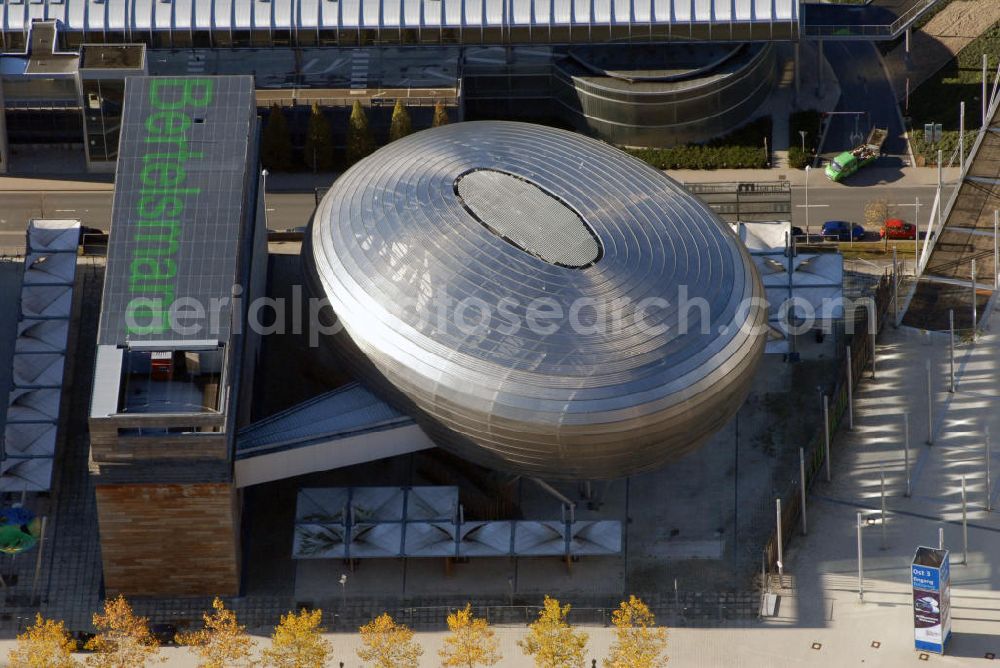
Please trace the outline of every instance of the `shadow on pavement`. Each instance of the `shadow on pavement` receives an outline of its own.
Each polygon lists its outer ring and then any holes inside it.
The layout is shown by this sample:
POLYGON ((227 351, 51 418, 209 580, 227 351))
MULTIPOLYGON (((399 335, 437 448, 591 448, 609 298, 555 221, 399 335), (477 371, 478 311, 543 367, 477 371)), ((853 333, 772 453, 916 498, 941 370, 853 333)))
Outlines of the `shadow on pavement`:
POLYGON ((902 169, 904 165, 901 156, 887 156, 878 159, 875 164, 862 169, 842 182, 845 186, 854 188, 889 184, 900 180, 904 176, 902 169))
POLYGON ((947 647, 947 655, 957 657, 988 659, 987 654, 993 654, 1000 657, 1000 637, 994 634, 958 632, 953 632, 951 640, 947 647))

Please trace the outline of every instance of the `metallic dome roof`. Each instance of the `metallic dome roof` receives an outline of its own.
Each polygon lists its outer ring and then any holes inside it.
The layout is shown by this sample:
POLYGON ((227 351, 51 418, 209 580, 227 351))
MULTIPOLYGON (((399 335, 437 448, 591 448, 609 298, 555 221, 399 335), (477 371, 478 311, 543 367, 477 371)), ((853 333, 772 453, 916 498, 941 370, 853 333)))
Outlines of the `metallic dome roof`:
POLYGON ((336 181, 319 205, 304 253, 314 287, 330 300, 358 373, 412 411, 437 443, 487 466, 543 477, 605 479, 656 467, 698 446, 728 420, 744 400, 764 346, 766 303, 752 262, 740 243, 709 209, 660 172, 606 144, 573 133, 530 124, 491 121, 462 123, 420 132, 392 143, 357 164, 336 181))

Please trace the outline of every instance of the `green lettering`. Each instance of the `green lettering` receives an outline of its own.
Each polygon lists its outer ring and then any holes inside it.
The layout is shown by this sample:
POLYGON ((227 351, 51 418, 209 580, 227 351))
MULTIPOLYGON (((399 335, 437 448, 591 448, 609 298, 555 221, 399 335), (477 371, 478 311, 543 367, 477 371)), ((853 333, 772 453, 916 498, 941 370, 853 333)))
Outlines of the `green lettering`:
POLYGON ((174 110, 181 109, 186 106, 199 107, 205 107, 209 105, 212 99, 213 80, 188 78, 180 79, 157 78, 152 80, 150 84, 150 102, 154 108, 164 110, 174 110), (177 89, 181 89, 179 99, 176 93, 177 89), (167 93, 165 97, 160 93, 167 93))
POLYGON ((140 179, 145 185, 158 186, 175 186, 186 178, 186 172, 183 167, 175 164, 152 163, 144 166, 140 174, 140 179))
POLYGON ((176 276, 177 270, 176 264, 174 260, 168 258, 164 259, 160 259, 149 257, 142 257, 131 260, 131 269, 130 284, 145 283, 151 281, 159 281, 172 278, 176 276))
POLYGON ((175 216, 183 209, 184 201, 179 197, 157 197, 147 196, 139 199, 137 205, 139 212, 139 216, 143 218, 154 218, 162 216, 171 217, 175 216), (151 209, 149 205, 153 205, 151 209))
POLYGON ((145 127, 150 134, 157 135, 177 135, 182 133, 190 127, 191 123, 191 119, 186 115, 182 113, 174 111, 162 111, 150 115, 146 120, 145 127))
POLYGON ((158 228, 163 231, 155 234, 144 232, 133 235, 136 242, 149 242, 150 246, 136 249, 133 256, 146 257, 160 255, 170 255, 176 253, 179 247, 178 239, 180 235, 180 225, 175 221, 161 221, 161 224, 147 226, 153 228, 158 228))

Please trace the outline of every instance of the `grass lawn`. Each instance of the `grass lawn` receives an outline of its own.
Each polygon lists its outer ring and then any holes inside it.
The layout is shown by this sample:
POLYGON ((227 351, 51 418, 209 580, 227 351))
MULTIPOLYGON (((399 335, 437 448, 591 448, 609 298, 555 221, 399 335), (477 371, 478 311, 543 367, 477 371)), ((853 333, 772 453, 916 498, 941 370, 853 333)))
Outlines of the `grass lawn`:
POLYGON ((890 241, 886 251, 884 241, 876 241, 874 242, 856 242, 852 245, 848 242, 839 242, 838 247, 845 259, 863 259, 873 261, 891 263, 893 247, 896 247, 897 260, 912 259, 915 251, 915 241, 890 241))
POLYGON ((937 146, 923 144, 923 124, 934 122, 942 123, 945 133, 941 147, 944 151, 946 161, 958 143, 959 116, 959 102, 966 101, 966 139, 971 145, 970 131, 981 127, 981 61, 983 52, 989 55, 990 61, 989 77, 991 82, 1000 56, 1000 24, 999 22, 970 44, 933 76, 911 93, 908 114, 912 119, 914 153, 923 154, 931 165, 936 159, 937 146))
POLYGON ((908 259, 912 260, 915 250, 915 241, 889 241, 887 249, 883 240, 877 241, 855 242, 842 242, 807 245, 802 243, 796 245, 801 252, 806 252, 815 247, 816 250, 828 250, 836 246, 845 259, 863 259, 883 263, 891 263, 893 247, 895 247, 898 260, 908 259))

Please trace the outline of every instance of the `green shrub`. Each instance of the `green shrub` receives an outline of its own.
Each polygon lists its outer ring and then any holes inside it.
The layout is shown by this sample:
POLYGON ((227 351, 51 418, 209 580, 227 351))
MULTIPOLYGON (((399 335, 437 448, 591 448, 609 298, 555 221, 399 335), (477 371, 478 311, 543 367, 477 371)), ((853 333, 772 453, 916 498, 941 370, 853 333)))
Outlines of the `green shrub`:
POLYGON ((303 151, 303 157, 306 164, 314 171, 320 170, 325 171, 332 169, 334 162, 333 142, 329 123, 318 104, 314 103, 311 109, 311 113, 308 121, 305 145, 303 151))
POLYGON ((267 123, 262 133, 261 148, 261 161, 266 168, 272 171, 285 171, 291 169, 293 163, 291 141, 287 120, 281 107, 276 104, 271 107, 267 123))
POLYGON ((788 153, 788 163, 791 168, 796 169, 803 169, 812 162, 811 156, 810 156, 803 152, 800 146, 791 146, 788 153))
POLYGON ((770 116, 759 118, 724 136, 712 139, 704 144, 689 144, 666 148, 644 148, 626 149, 628 153, 659 169, 730 169, 767 168, 769 155, 764 152, 764 140, 766 136, 770 149, 771 127, 770 116))
POLYGON ((792 113, 789 118, 789 166, 796 169, 803 169, 810 164, 817 151, 821 138, 822 114, 815 110, 800 110, 792 113), (803 139, 800 131, 806 132, 804 153, 802 147, 803 139))
POLYGON ((361 159, 372 153, 375 149, 375 144, 366 112, 358 100, 354 100, 352 111, 348 122, 346 154, 345 159, 348 166, 352 165, 361 159))

